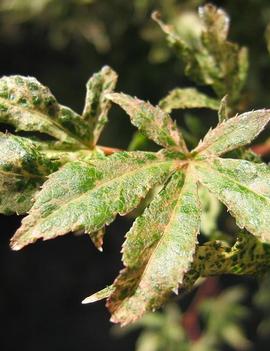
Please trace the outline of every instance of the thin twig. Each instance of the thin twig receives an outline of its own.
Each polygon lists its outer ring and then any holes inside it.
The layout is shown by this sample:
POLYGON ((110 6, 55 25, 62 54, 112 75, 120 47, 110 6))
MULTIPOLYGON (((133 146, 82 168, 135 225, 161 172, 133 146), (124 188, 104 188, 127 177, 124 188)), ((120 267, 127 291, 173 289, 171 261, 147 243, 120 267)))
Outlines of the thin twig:
POLYGON ((110 155, 117 152, 123 151, 123 150, 116 148, 104 146, 98 145, 98 148, 102 150, 105 154, 106 155, 110 155))
POLYGON ((251 148, 253 152, 260 156, 265 156, 269 154, 270 154, 270 144, 269 142, 265 142, 267 143, 259 144, 255 145, 251 148))

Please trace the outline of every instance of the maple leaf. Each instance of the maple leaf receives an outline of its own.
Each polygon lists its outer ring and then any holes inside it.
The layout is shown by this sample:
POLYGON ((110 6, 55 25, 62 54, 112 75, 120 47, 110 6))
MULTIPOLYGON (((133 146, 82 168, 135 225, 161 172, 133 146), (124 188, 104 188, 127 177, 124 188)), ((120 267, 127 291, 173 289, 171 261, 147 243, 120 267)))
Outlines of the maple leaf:
POLYGON ((96 143, 106 121, 108 111, 110 107, 110 101, 103 96, 113 90, 117 79, 116 73, 109 67, 105 66, 88 81, 85 107, 82 116, 68 108, 59 104, 48 88, 39 83, 35 78, 19 76, 1 77, 0 82, 0 123, 8 124, 15 128, 15 132, 25 132, 30 133, 27 138, 18 135, 6 134, 0 134, 0 142, 2 147, 0 155, 0 180, 1 188, 0 193, 1 197, 0 212, 7 214, 16 213, 21 214, 26 212, 31 208, 34 196, 46 179, 48 175, 54 172, 61 166, 68 162, 78 160, 89 160, 103 157, 102 149, 96 147, 96 143), (44 140, 44 135, 48 136, 49 140, 44 140))
POLYGON ((173 291, 177 291, 179 287, 186 286, 186 276, 190 270, 202 275, 203 271, 196 268, 196 258, 197 236, 199 232, 201 211, 197 189, 198 182, 219 198, 229 209, 239 225, 246 228, 261 241, 270 241, 267 229, 270 225, 269 168, 265 165, 243 160, 221 159, 221 155, 250 143, 266 125, 270 118, 270 110, 261 110, 245 113, 220 123, 215 129, 209 131, 203 140, 193 151, 188 151, 181 132, 168 114, 159 108, 127 95, 114 93, 105 96, 120 105, 130 116, 131 120, 147 138, 151 139, 165 148, 156 153, 136 151, 132 152, 119 152, 105 158, 70 162, 51 175, 45 183, 27 217, 23 220, 22 225, 11 240, 12 249, 18 249, 41 238, 46 240, 69 232, 84 231, 88 233, 99 249, 102 243, 102 228, 112 222, 117 214, 123 215, 133 210, 154 186, 160 185, 162 189, 154 197, 141 216, 136 219, 126 238, 123 248, 123 261, 125 268, 116 279, 113 286, 98 294, 99 298, 109 294, 107 305, 112 313, 112 321, 127 324, 139 318, 146 311, 158 308, 173 291))
POLYGON ((97 74, 92 77, 87 84, 87 93, 84 111, 82 116, 81 116, 69 108, 59 104, 48 88, 40 84, 35 78, 19 76, 2 77, 0 80, 0 122, 9 124, 15 127, 16 131, 38 132, 47 134, 57 139, 58 144, 68 144, 82 148, 90 148, 88 145, 96 141, 102 128, 99 124, 104 125, 104 121, 101 124, 100 119, 104 120, 110 106, 108 100, 104 101, 104 94, 112 91, 115 85, 117 77, 115 72, 110 68, 106 66, 97 74))

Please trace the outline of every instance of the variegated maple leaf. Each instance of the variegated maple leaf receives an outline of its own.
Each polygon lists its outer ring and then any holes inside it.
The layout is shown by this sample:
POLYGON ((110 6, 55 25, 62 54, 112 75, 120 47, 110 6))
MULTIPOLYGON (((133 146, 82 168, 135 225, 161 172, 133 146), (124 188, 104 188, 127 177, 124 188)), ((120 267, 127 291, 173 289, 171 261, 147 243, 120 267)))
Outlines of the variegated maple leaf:
MULTIPOLYGON (((141 317, 146 311, 159 308, 172 292, 189 285, 188 276, 205 275, 215 273, 229 272, 235 265, 235 260, 230 260, 227 249, 222 246, 209 245, 206 258, 213 257, 212 264, 202 266, 196 253, 200 227, 201 209, 198 193, 198 183, 205 187, 227 206, 241 228, 245 228, 256 237, 253 249, 262 250, 262 260, 257 262, 259 267, 269 267, 269 252, 260 242, 270 242, 270 171, 267 165, 243 160, 220 158, 221 155, 250 143, 263 129, 270 119, 270 110, 260 110, 245 113, 218 124, 216 128, 210 131, 194 150, 189 151, 180 130, 167 112, 146 102, 124 94, 112 93, 105 97, 118 104, 129 114, 131 121, 144 134, 162 147, 158 153, 137 151, 129 152, 123 151, 104 158, 91 160, 81 159, 68 163, 50 176, 36 197, 34 205, 11 241, 12 248, 18 250, 42 237, 44 241, 69 232, 86 231, 99 249, 102 242, 102 229, 114 220, 117 214, 124 215, 136 208, 152 188, 158 185, 162 188, 154 197, 141 216, 137 218, 127 235, 122 249, 124 268, 111 286, 86 300, 87 302, 107 297, 107 305, 112 314, 112 321, 127 324, 141 317), (226 259, 223 267, 215 264, 215 258, 224 255, 226 259)), ((241 267, 241 258, 237 267, 241 267)), ((203 249, 199 247, 201 254, 203 249)))
POLYGON ((40 84, 35 78, 19 76, 4 77, 0 79, 0 122, 13 127, 17 135, 0 133, 0 143, 1 147, 0 158, 0 213, 8 214, 13 213, 21 214, 27 212, 33 204, 32 199, 49 174, 53 173, 62 165, 70 161, 80 159, 89 159, 102 157, 103 153, 96 143, 106 121, 110 104, 109 100, 105 99, 105 95, 113 90, 118 76, 111 68, 106 66, 102 70, 91 77, 87 84, 87 92, 84 111, 81 116, 69 108, 59 104, 48 88, 40 84), (27 138, 20 136, 19 132, 30 133, 27 138), (43 140, 46 135, 47 141, 43 140))

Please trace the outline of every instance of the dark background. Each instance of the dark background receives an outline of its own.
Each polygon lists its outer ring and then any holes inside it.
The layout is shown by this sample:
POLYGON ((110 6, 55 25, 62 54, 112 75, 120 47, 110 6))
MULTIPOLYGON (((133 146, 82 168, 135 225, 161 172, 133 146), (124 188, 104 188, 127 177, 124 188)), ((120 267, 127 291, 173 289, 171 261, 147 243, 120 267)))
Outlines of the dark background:
MULTIPOLYGON (((171 51, 165 48, 165 56, 162 60, 153 58, 155 40, 163 46, 162 35, 156 34, 155 27, 150 18, 151 11, 158 7, 169 16, 175 5, 193 9, 205 1, 133 1, 129 0, 95 1, 51 1, 39 12, 32 12, 19 6, 25 0, 16 0, 9 10, 1 9, 4 2, 0 1, 0 75, 19 74, 33 76, 49 87, 62 104, 70 106, 78 112, 82 110, 85 92, 84 86, 89 76, 106 64, 111 65, 119 74, 118 91, 123 91, 155 103, 173 87, 193 84, 183 76, 181 64, 171 51), (104 38, 99 40, 100 30, 104 38), (85 36, 88 27, 90 34, 85 36)), ((87 236, 70 235, 47 242, 39 242, 18 252, 12 252, 9 248, 9 239, 19 225, 21 218, 0 216, 0 322, 0 351, 34 351, 133 350, 136 334, 119 338, 111 335, 109 317, 103 302, 89 305, 80 305, 83 298, 111 283, 121 266, 119 253, 124 234, 130 226, 131 220, 119 217, 107 230, 103 254, 97 251, 87 236)), ((250 0, 211 1, 224 7, 230 14, 232 26, 230 35, 231 39, 249 47, 251 64, 249 78, 246 90, 250 100, 250 108, 270 106, 270 60, 264 39, 265 26, 270 20, 270 1, 250 0)), ((134 130, 125 115, 118 108, 113 108, 109 124, 102 138, 102 144, 125 148, 134 130)), ((253 322, 247 327, 254 342, 254 350, 267 350, 268 340, 257 341, 254 330, 259 317, 254 310, 253 322)), ((251 294, 256 290, 256 283, 252 280, 246 284, 251 294)), ((212 120, 205 115, 206 129, 212 120)), ((33 5, 40 0, 32 0, 33 5)))

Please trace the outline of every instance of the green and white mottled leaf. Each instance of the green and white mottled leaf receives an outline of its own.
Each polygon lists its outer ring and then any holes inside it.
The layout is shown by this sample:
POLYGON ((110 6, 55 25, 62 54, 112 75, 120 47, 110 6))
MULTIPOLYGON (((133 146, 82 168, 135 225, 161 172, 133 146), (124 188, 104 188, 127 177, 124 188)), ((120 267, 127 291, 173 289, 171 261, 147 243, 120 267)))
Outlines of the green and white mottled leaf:
POLYGON ((259 164, 243 160, 223 159, 219 158, 207 161, 196 162, 194 166, 195 167, 198 179, 202 185, 206 186, 210 191, 218 197, 218 199, 226 205, 233 217, 236 217, 237 225, 241 228, 245 228, 253 234, 263 241, 270 241, 270 167, 264 164, 259 164))
POLYGON ((159 103, 160 108, 166 112, 170 113, 173 109, 184 109, 203 108, 207 108, 215 110, 219 110, 219 101, 204 94, 200 92, 194 88, 176 88, 169 93, 166 97, 162 99, 159 103))
POLYGON ((244 232, 239 234, 239 235, 235 243, 231 248, 225 241, 210 241, 198 247, 194 256, 194 260, 191 268, 185 276, 185 279, 182 288, 190 288, 199 277, 205 277, 225 274, 248 275, 255 275, 262 274, 270 270, 270 245, 262 242, 252 235, 246 232, 244 232))
POLYGON ((116 72, 109 67, 104 65, 100 72, 94 74, 89 80, 86 85, 87 91, 84 110, 82 116, 85 121, 88 122, 91 133, 90 144, 93 146, 95 146, 100 135, 104 127, 108 120, 108 112, 111 104, 109 100, 104 96, 113 91, 115 87, 117 80, 117 76, 116 72))
MULTIPOLYGON (((246 232, 244 233, 240 233, 234 245, 230 247, 227 242, 217 240, 207 242, 201 246, 197 246, 191 266, 187 273, 185 274, 183 282, 180 286, 180 290, 190 289, 199 277, 215 276, 224 274, 247 275, 254 275, 263 274, 270 270, 270 245, 262 242, 252 235, 246 232)), ((83 303, 92 303, 109 297, 115 291, 115 287, 113 284, 83 300, 83 303)))
POLYGON ((182 152, 187 152, 186 144, 180 131, 167 113, 161 110, 158 106, 154 107, 149 103, 122 93, 113 93, 106 96, 115 103, 122 107, 130 117, 133 124, 144 134, 150 139, 162 146, 166 148, 174 148, 182 152))
POLYGON ((112 314, 112 321, 124 325, 134 321, 142 316, 145 312, 159 307, 173 290, 178 288, 193 259, 200 225, 200 209, 197 191, 197 186, 188 171, 186 178, 182 172, 177 171, 165 188, 153 200, 142 216, 136 219, 131 229, 127 234, 125 243, 123 247, 123 261, 126 267, 120 274, 114 283, 115 290, 110 297, 107 304, 112 314))
POLYGON ((50 173, 56 171, 59 165, 57 162, 53 162, 40 153, 32 142, 26 138, 0 133, 0 213, 9 214, 13 213, 22 214, 28 211, 32 205, 32 199, 34 195, 50 173))
POLYGON ((270 119, 270 110, 262 110, 248 112, 232 118, 220 124, 219 123, 215 129, 209 131, 204 138, 193 151, 194 153, 198 153, 200 157, 218 156, 235 149, 250 143, 266 126, 270 119))
POLYGON ((83 145, 89 141, 89 127, 87 122, 82 119, 79 115, 67 107, 60 105, 47 87, 40 84, 35 78, 19 76, 10 76, 0 78, 0 122, 9 124, 15 127, 17 131, 31 131, 44 133, 56 138, 61 142, 69 144, 83 145))
POLYGON ((68 163, 57 172, 50 176, 49 180, 45 183, 35 202, 28 216, 22 221, 22 225, 12 239, 11 245, 13 249, 17 250, 39 238, 46 240, 68 233, 83 230, 88 233, 95 232, 112 222, 117 214, 124 215, 137 207, 142 199, 154 185, 164 182, 179 162, 166 156, 162 153, 157 154, 144 152, 120 152, 112 155, 103 160, 93 160, 92 164, 80 161, 68 163))

